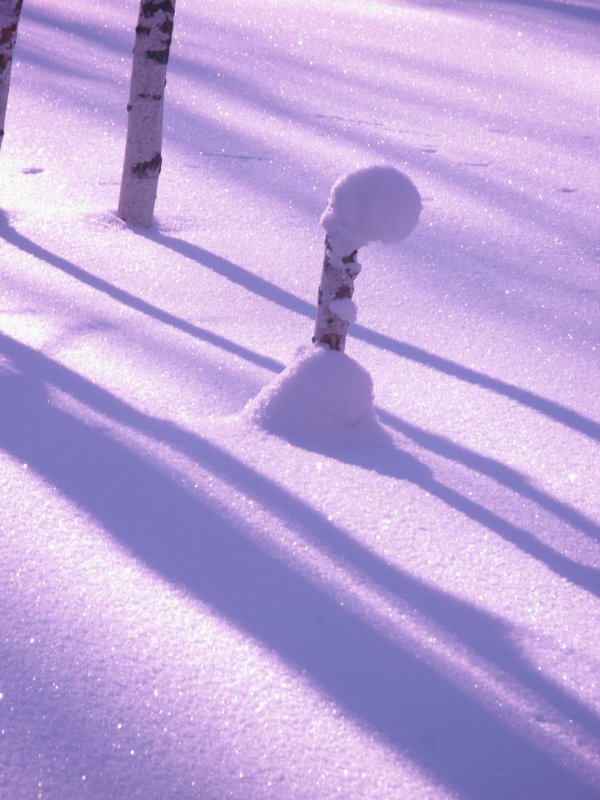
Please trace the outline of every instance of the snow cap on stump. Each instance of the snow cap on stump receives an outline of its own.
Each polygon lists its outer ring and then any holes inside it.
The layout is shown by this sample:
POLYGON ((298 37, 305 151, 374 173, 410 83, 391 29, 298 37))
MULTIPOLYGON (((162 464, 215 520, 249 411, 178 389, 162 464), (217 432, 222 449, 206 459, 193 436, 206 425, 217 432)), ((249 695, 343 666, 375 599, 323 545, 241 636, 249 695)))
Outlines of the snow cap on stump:
POLYGON ((391 166, 372 166, 346 174, 339 178, 332 188, 328 204, 321 218, 321 225, 325 228, 332 249, 348 254, 371 242, 381 241, 387 243, 400 241, 409 235, 417 224, 422 207, 420 194, 408 176, 391 166))

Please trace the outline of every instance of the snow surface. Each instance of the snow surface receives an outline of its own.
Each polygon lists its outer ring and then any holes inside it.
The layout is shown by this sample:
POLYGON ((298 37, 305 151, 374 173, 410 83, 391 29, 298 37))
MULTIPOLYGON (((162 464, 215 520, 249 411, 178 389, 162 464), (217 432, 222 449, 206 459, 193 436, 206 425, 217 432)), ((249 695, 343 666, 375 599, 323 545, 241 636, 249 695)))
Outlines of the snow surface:
POLYGON ((166 94, 164 148, 155 224, 149 231, 128 228, 116 216, 137 2, 28 0, 23 8, 0 166, 0 796, 2 800, 151 798, 155 800, 398 800, 583 800, 600 797, 599 310, 598 9, 584 0, 405 0, 227 0, 178 3, 166 94), (319 218, 338 176, 382 163, 409 174, 424 201, 419 226, 401 244, 373 244, 362 253, 360 322, 351 326, 345 354, 296 354, 311 338, 324 243, 319 218))

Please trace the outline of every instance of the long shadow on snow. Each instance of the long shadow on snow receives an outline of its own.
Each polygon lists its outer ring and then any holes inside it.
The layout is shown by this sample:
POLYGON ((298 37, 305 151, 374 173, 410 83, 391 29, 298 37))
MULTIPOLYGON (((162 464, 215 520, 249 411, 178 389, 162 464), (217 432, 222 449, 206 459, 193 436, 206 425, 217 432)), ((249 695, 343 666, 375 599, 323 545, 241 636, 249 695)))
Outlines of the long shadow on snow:
MULTIPOLYGON (((281 372, 284 367, 279 361, 258 353, 168 312, 100 278, 42 247, 16 231, 0 215, 0 234, 11 244, 131 308, 196 338, 209 343, 259 366, 276 373, 281 372)), ((524 476, 500 463, 402 421, 385 411, 377 409, 382 421, 400 431, 431 451, 461 463, 493 478, 500 483, 526 497, 588 535, 597 538, 600 532, 599 526, 580 512, 533 487, 524 476)), ((204 264, 225 277, 295 312, 312 318, 313 310, 309 303, 221 257, 215 255, 198 247, 156 232, 151 238, 179 243, 182 255, 204 264), (193 249, 195 258, 188 254, 188 248, 193 249)), ((500 383, 494 379, 414 347, 361 327, 353 325, 364 333, 356 337, 374 343, 379 339, 388 340, 398 348, 398 354, 408 358, 405 351, 417 351, 418 357, 412 354, 412 359, 427 366, 432 366, 426 359, 441 360, 449 375, 452 367, 471 373, 474 378, 500 383)), ((556 404, 541 397, 533 395, 537 402, 556 404)), ((557 406, 561 413, 577 414, 569 409, 557 406)), ((593 421, 580 417, 585 424, 596 426, 593 421)), ((504 383, 510 389, 520 392, 525 391, 504 383)))
MULTIPOLYGON (((600 441, 600 424, 559 403, 462 365, 407 343, 358 325, 352 325, 348 334, 352 337, 473 385, 486 389, 515 401, 593 439, 600 441)), ((197 245, 154 231, 147 233, 137 230, 140 234, 211 270, 253 293, 314 321, 316 306, 244 268, 197 245)))
POLYGON ((70 16, 64 17, 54 11, 46 11, 25 3, 22 16, 26 24, 33 23, 47 28, 49 37, 59 31, 70 36, 85 39, 94 46, 99 46, 110 50, 119 55, 129 55, 134 41, 134 26, 135 20, 133 16, 131 28, 123 29, 116 25, 110 27, 94 24, 90 20, 79 21, 70 16))
MULTIPOLYGON (((137 311, 275 373, 281 372, 285 366, 278 361, 258 353, 168 312, 100 278, 40 246, 12 228, 0 211, 0 235, 12 245, 60 270, 74 278, 137 311)), ((400 431, 431 451, 488 475, 507 487, 530 499, 576 528, 596 539, 600 531, 599 526, 580 512, 533 487, 524 476, 502 464, 400 420, 388 412, 377 409, 382 421, 400 431)), ((224 276, 260 295, 311 319, 315 313, 309 303, 235 264, 198 247, 154 232, 150 237, 161 242, 166 239, 186 257, 205 265, 224 276)), ((387 340, 397 347, 398 354, 406 358, 409 351, 414 360, 427 366, 434 366, 426 360, 442 361, 442 370, 452 375, 452 368, 472 374, 473 378, 500 383, 494 379, 407 344, 399 342, 359 326, 352 326, 361 330, 363 339, 373 344, 379 339, 387 340)), ((595 423, 562 406, 557 406, 559 413, 575 414, 578 421, 594 427, 595 423)), ((531 395, 540 404, 554 403, 538 396, 531 395)), ((518 392, 524 391, 506 384, 501 385, 518 392)), ((592 430, 589 435, 596 439, 592 430)))
POLYGON ((59 270, 86 285, 101 292, 128 307, 195 338, 213 345, 270 371, 280 371, 281 367, 278 361, 262 355, 213 332, 194 324, 155 305, 87 271, 64 258, 46 249, 12 228, 4 216, 0 214, 0 234, 8 243, 59 270))
MULTIPOLYGON (((600 571, 577 562, 548 546, 527 530, 512 523, 480 504, 435 479, 430 470, 413 457, 394 448, 357 448, 328 445, 300 436, 295 439, 293 433, 287 433, 287 440, 300 447, 320 453, 336 460, 378 473, 384 476, 412 482, 427 493, 439 499, 446 505, 482 526, 546 566, 555 574, 595 596, 600 598, 600 571)), ((438 442, 432 451, 447 455, 438 442)), ((406 426, 407 431, 413 426, 406 426)))
MULTIPOLYGON (((520 6, 528 10, 536 10, 565 15, 584 22, 600 23, 600 10, 592 8, 577 2, 564 2, 560 0, 490 0, 489 4, 497 6, 520 6)), ((484 9, 487 17, 492 13, 492 9, 484 7, 479 0, 475 2, 468 2, 461 3, 461 10, 470 13, 479 13, 484 9)), ((434 6, 447 8, 449 3, 438 0, 410 0, 414 4, 430 7, 434 6)))
POLYGON ((420 446, 448 460, 459 463, 480 474, 487 476, 523 497, 532 501, 545 510, 596 541, 600 541, 600 525, 577 509, 557 499, 534 486, 524 474, 493 458, 481 454, 454 442, 447 438, 415 426, 383 409, 377 408, 377 416, 384 424, 398 431, 420 446))
MULTIPOLYGON (((371 160, 375 153, 391 163, 398 161, 398 148, 410 156, 411 164, 429 170, 432 160, 424 154, 423 145, 411 144, 404 135, 397 141, 376 141, 365 130, 365 120, 302 112, 261 87, 255 80, 235 74, 234 69, 224 69, 201 62, 194 64, 194 78, 210 87, 218 74, 219 90, 224 96, 247 103, 250 97, 255 108, 268 111, 283 122, 293 121, 306 127, 310 135, 321 137, 330 135, 370 154, 371 160), (331 124, 337 120, 344 125, 331 124)), ((546 202, 534 196, 525 197, 522 192, 504 182, 495 181, 490 194, 490 175, 485 179, 462 165, 453 163, 435 154, 435 174, 475 196, 479 203, 482 195, 509 214, 514 214, 515 204, 521 209, 526 202, 532 220, 555 236, 557 231, 567 238, 573 235, 567 223, 569 212, 564 207, 559 221, 546 202), (543 222, 549 215, 552 222, 543 222)), ((379 96, 384 104, 392 91, 395 98, 401 97, 407 109, 415 106, 422 109, 424 104, 433 110, 440 109, 438 78, 448 79, 448 64, 441 67, 404 54, 394 54, 394 70, 389 74, 405 76, 407 72, 429 76, 430 97, 423 98, 423 88, 409 90, 406 80, 391 81, 384 85, 355 72, 350 80, 335 66, 320 64, 319 75, 327 78, 336 86, 346 83, 355 91, 358 87, 370 98, 379 96)), ((172 124, 179 130, 190 127, 206 140, 236 141, 241 152, 263 152, 267 147, 273 160, 282 160, 289 164, 295 154, 288 149, 284 152, 271 141, 259 138, 247 125, 242 133, 233 134, 230 130, 205 115, 200 122, 183 107, 167 107, 167 113, 172 116, 172 124)), ((262 56, 275 72, 285 64, 286 74, 293 73, 301 86, 306 82, 307 64, 293 54, 267 47, 262 56)), ((443 105, 445 109, 450 105, 453 114, 480 124, 480 112, 472 103, 454 102, 446 95, 443 105)), ((545 136, 537 129, 529 132, 529 138, 539 136, 546 145, 549 137, 565 143, 565 130, 552 127, 545 136)), ((494 115, 494 128, 503 127, 514 128, 514 109, 500 118, 494 115)), ((304 197, 305 205, 313 217, 323 209, 314 207, 315 195, 311 191, 304 197)), ((458 70, 453 76, 455 85, 460 86, 473 75, 467 71, 458 70)), ((498 94, 510 93, 514 85, 503 78, 497 89, 498 94)), ((233 25, 227 31, 227 36, 237 44, 240 33, 233 25)), ((355 52, 361 49, 360 43, 349 41, 344 46, 355 52)), ((371 41, 366 48, 371 59, 378 46, 371 41)), ((253 190, 265 191, 264 179, 261 184, 251 183, 253 190)), ((390 55, 382 45, 380 57, 389 60, 390 55)), ((404 124, 401 129, 387 131, 399 135, 407 132, 404 124)), ((238 181, 242 176, 238 172, 228 178, 238 181)), ((330 182, 324 187, 325 195, 331 186, 330 182)), ((578 138, 570 143, 574 146, 582 140, 578 138)), ((303 172, 306 164, 296 164, 303 172)), ((590 246, 595 245, 595 239, 590 238, 590 246)), ((298 195, 292 198, 297 204, 298 195)), ((495 80, 499 76, 488 76, 495 80)))
POLYGON ((541 11, 548 11, 569 16, 585 22, 600 23, 600 10, 592 8, 577 2, 563 2, 560 0, 492 0, 493 4, 513 6, 517 5, 522 6, 528 9, 538 9, 541 11))
MULTIPOLYGON (((502 621, 391 566, 299 500, 215 446, 176 425, 147 416, 68 369, 5 336, 0 336, 0 347, 14 367, 0 376, 4 412, 0 420, 0 444, 99 521, 106 530, 160 575, 177 584, 273 650, 343 706, 354 717, 465 797, 537 796, 542 787, 546 798, 594 798, 594 790, 556 755, 545 752, 513 720, 506 722, 487 710, 467 690, 406 648, 395 643, 252 540, 249 525, 222 517, 204 496, 191 493, 169 474, 111 437, 103 428, 95 428, 50 404, 45 383, 58 387, 95 410, 179 450, 273 508, 334 557, 405 602, 411 603, 488 662, 493 671, 503 670, 559 712, 599 736, 598 718, 525 663, 510 641, 510 632, 502 621)), ((395 459, 395 477, 428 484, 428 471, 412 458, 404 457, 395 459)))
MULTIPOLYGON (((221 75, 219 82, 220 91, 229 97, 240 98, 246 103, 249 97, 253 98, 255 106, 263 110, 267 109, 284 121, 293 118, 310 126, 319 135, 324 135, 331 130, 327 115, 306 117, 271 93, 263 90, 255 81, 251 82, 246 78, 238 77, 226 68, 225 73, 208 63, 188 62, 179 55, 172 65, 172 70, 182 70, 183 75, 193 74, 209 85, 213 84, 217 75, 221 75)), ((397 160, 397 144, 381 148, 381 144, 366 140, 356 132, 337 131, 336 136, 342 135, 349 142, 381 153, 383 157, 397 160)), ((279 65, 283 58, 288 73, 291 69, 301 77, 309 68, 302 60, 288 53, 279 51, 271 53, 279 65)), ((79 36, 94 38, 95 29, 87 24, 80 24, 60 19, 61 24, 79 36)), ((464 169, 458 169, 449 163, 436 159, 436 171, 452 172, 452 181, 464 185, 464 169)), ((400 91, 408 104, 423 105, 422 92, 409 93, 406 84, 392 86, 395 96, 400 91)), ((214 126, 214 121, 204 117, 200 128, 205 138, 207 130, 212 130, 212 136, 219 134, 221 139, 230 138, 231 132, 214 126)), ((247 128, 239 140, 239 147, 244 151, 250 142, 262 152, 266 144, 263 140, 262 145, 247 128)), ((353 89, 357 81, 362 81, 362 87, 371 95, 375 92, 387 92, 386 88, 355 75, 352 80, 353 89)), ((37 11, 28 11, 30 15, 37 23, 56 26, 56 19, 37 11)), ((175 127, 180 128, 189 114, 169 106, 166 111, 176 119, 175 127)), ((411 152, 413 164, 422 156, 422 148, 403 141, 402 148, 411 152)), ((504 185, 496 187, 496 200, 501 187, 503 194, 512 193, 522 206, 524 195, 504 185)), ((413 68, 421 75, 425 67, 422 63, 409 57, 407 64, 401 64, 404 69, 414 63, 413 68)), ((562 10, 563 5, 566 13, 572 13, 573 6, 547 0, 553 10, 562 10)), ((340 70, 330 69, 321 64, 320 71, 329 71, 331 79, 339 81, 342 77, 340 70)), ((103 44, 115 49, 122 49, 116 38, 109 42, 102 36, 103 44)), ((226 34, 230 37, 241 34, 233 25, 226 34)), ((510 212, 514 206, 507 199, 507 203, 502 203, 502 207, 510 212)), ((468 110, 463 105, 455 111, 465 117, 468 110)), ((600 14, 587 9, 577 8, 577 13, 600 14)), ((198 123, 191 117, 186 124, 192 124, 194 130, 198 130, 198 123)), ((456 75, 457 84, 464 82, 464 75, 460 73, 456 75)), ((501 2, 521 3, 527 0, 495 0, 501 2)), ((428 105, 436 104, 439 99, 435 93, 428 105)), ((432 76, 432 85, 435 85, 436 71, 432 76)), ((530 0, 532 5, 540 5, 534 0, 530 0)), ((290 157, 290 153, 286 152, 286 162, 290 157)), ((556 219, 552 229, 556 233, 556 219)), ((118 40, 125 41, 122 35, 118 40)), ((530 197, 531 204, 536 201, 530 197)))

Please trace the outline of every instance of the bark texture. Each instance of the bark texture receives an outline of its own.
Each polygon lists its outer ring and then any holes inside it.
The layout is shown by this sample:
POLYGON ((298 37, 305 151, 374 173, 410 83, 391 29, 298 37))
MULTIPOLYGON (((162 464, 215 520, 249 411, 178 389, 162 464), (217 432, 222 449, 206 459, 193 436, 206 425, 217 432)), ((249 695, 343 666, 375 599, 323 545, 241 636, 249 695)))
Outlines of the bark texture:
POLYGON ((164 93, 175 11, 175 0, 141 0, 134 49, 129 103, 127 136, 118 210, 118 216, 132 224, 149 226, 152 220, 162 162, 162 140, 164 93))
POLYGON ((4 129, 9 92, 13 53, 17 37, 17 31, 23 0, 0 0, 0 148, 1 148, 4 136, 4 129))
POLYGON ((326 236, 324 263, 318 295, 318 308, 313 343, 335 351, 344 351, 347 330, 349 322, 332 311, 330 305, 334 300, 351 299, 354 291, 354 281, 361 268, 357 260, 357 251, 347 254, 336 251, 326 236))

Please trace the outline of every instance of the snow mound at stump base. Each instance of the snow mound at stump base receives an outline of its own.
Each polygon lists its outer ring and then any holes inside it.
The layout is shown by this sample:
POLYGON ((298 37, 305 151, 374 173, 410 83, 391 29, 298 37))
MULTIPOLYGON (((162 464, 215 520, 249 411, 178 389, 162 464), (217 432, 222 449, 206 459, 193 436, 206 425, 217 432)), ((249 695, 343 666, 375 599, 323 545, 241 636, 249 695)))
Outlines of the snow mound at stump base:
POLYGON ((303 347, 297 352, 293 362, 244 409, 244 416, 254 427, 296 443, 316 446, 326 444, 344 445, 391 446, 390 438, 377 419, 373 405, 373 383, 370 374, 354 360, 342 352, 336 352, 320 347, 303 347))

